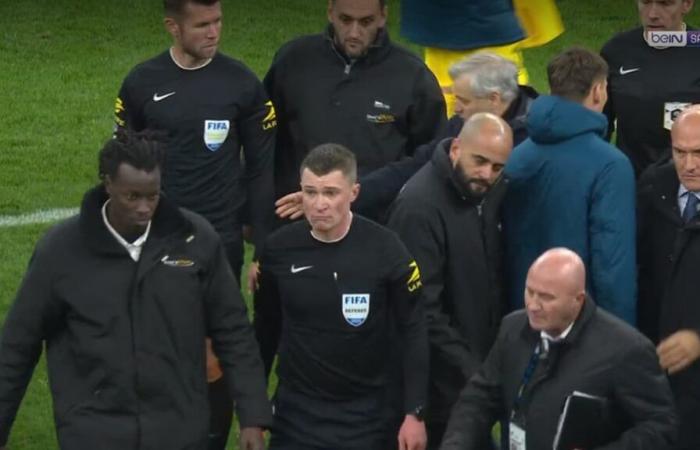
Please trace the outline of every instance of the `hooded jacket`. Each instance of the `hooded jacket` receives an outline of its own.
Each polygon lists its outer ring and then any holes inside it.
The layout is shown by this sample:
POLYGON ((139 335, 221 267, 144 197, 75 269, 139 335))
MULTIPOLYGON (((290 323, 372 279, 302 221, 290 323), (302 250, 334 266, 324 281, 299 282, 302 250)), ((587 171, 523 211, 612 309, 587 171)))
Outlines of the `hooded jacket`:
POLYGON ((0 444, 5 444, 24 391, 46 342, 48 370, 59 445, 64 450, 100 449, 105 450, 206 450, 209 426, 204 337, 210 335, 230 390, 236 402, 241 426, 268 426, 272 419, 267 399, 262 364, 244 304, 217 233, 200 215, 178 209, 162 197, 153 217, 150 232, 138 262, 134 262, 105 226, 100 209, 108 197, 102 186, 87 192, 79 215, 52 227, 37 245, 31 263, 4 324, 0 344, 0 444))
POLYGON ((526 122, 530 138, 514 149, 504 169, 509 185, 502 210, 505 251, 506 281, 508 285, 510 309, 521 308, 527 271, 537 257, 551 247, 566 247, 578 253, 585 263, 588 275, 588 291, 601 307, 630 323, 635 323, 636 296, 635 223, 635 186, 633 170, 626 156, 603 139, 607 128, 607 119, 603 114, 592 111, 579 104, 554 96, 540 96, 532 105, 526 122))
POLYGON ((485 198, 474 196, 456 179, 448 154, 452 139, 447 138, 438 145, 430 162, 411 178, 397 198, 390 211, 388 226, 399 234, 420 267, 429 334, 431 367, 429 417, 434 420, 446 423, 452 405, 466 381, 485 359, 495 339, 504 309, 504 301, 501 279, 501 252, 498 210, 505 188, 503 179, 493 186, 485 198))

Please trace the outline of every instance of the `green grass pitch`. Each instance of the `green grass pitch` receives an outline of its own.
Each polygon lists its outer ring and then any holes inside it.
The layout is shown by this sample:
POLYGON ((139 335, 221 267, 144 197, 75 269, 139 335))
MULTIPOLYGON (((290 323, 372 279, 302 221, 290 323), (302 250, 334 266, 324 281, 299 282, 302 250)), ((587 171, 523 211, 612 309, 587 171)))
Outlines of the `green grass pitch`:
MULTIPOLYGON (((96 152, 111 133, 114 100, 122 79, 131 67, 168 47, 169 41, 162 24, 161 2, 156 0, 39 0, 0 1, 0 195, 0 217, 54 208, 77 206, 84 191, 96 182, 96 152)), ((243 61, 261 77, 265 74, 275 50, 284 42, 301 34, 319 32, 325 25, 326 0, 223 0, 224 26, 221 50, 243 61)), ((567 33, 545 47, 526 51, 525 56, 533 86, 546 93, 545 63, 554 53, 575 44, 597 50, 614 33, 630 28, 637 23, 635 0, 558 0, 567 33)), ((43 358, 36 370, 18 415, 10 440, 10 447, 19 450, 45 450, 57 448, 45 365, 43 358)), ((49 225, 30 225, 0 228, 0 321, 4 320, 35 243, 49 225)), ((401 41, 398 31, 399 0, 389 0, 390 30, 394 39, 401 41)), ((687 20, 691 25, 700 26, 699 6, 687 20)), ((232 438, 230 448, 236 448, 232 438)))

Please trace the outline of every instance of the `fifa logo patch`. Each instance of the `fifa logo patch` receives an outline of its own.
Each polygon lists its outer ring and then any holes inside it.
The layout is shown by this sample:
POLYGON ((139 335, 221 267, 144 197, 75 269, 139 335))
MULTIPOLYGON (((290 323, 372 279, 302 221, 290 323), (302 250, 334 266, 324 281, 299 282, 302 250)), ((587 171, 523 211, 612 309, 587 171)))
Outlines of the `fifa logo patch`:
POLYGON ((228 135, 230 127, 230 123, 229 120, 205 120, 204 127, 204 141, 207 148, 211 151, 217 151, 225 141, 228 135))
POLYGON ((343 316, 347 322, 349 324, 355 327, 361 326, 366 320, 368 316, 370 307, 370 294, 342 294, 342 310, 343 316))

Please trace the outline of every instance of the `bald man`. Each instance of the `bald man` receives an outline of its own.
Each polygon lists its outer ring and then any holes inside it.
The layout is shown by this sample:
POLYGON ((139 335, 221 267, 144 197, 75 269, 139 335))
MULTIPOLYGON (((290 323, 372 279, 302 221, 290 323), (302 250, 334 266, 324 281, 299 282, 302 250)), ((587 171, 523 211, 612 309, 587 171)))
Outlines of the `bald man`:
POLYGON ((559 417, 567 397, 575 391, 606 399, 602 410, 610 412, 610 429, 607 435, 593 429, 586 435, 599 440, 581 444, 582 449, 612 450, 671 450, 676 432, 677 420, 670 388, 660 367, 653 345, 635 329, 596 306, 585 291, 586 275, 583 261, 573 251, 556 247, 538 257, 528 271, 525 290, 525 309, 510 314, 503 319, 497 339, 485 363, 470 380, 454 407, 441 450, 473 450, 489 448, 491 427, 499 419, 508 418, 503 424, 502 435, 507 448, 521 450, 552 449, 559 417))
POLYGON ((456 138, 445 139, 436 146, 431 162, 427 164, 409 180, 390 210, 388 225, 398 233, 417 262, 422 274, 428 323, 431 359, 430 406, 426 421, 430 449, 438 449, 453 404, 466 381, 484 360, 495 338, 504 309, 501 283, 498 211, 503 191, 500 175, 513 146, 512 130, 502 118, 488 113, 478 113, 469 118, 456 138))
POLYGON ((700 266, 700 218, 697 214, 700 192, 700 105, 694 105, 679 116, 672 126, 672 161, 661 166, 653 166, 645 173, 640 181, 638 208, 640 285, 639 290, 639 328, 658 345, 657 349, 662 367, 668 371, 670 382, 678 407, 681 423, 678 450, 700 449, 700 278, 697 271, 700 266))

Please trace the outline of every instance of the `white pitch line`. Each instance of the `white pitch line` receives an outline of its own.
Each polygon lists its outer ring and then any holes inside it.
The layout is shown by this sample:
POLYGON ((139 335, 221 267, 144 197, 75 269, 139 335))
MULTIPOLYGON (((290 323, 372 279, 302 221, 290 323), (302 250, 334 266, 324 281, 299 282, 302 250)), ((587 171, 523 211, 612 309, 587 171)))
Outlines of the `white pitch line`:
POLYGON ((30 213, 12 216, 0 216, 0 228, 7 227, 14 227, 38 224, 52 223, 69 217, 78 213, 78 208, 55 208, 57 209, 41 210, 30 213))

